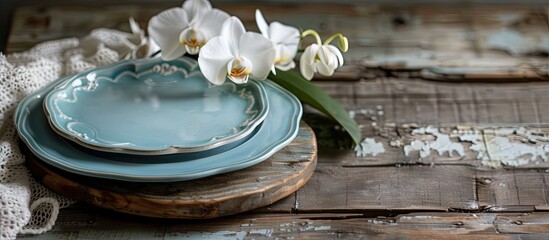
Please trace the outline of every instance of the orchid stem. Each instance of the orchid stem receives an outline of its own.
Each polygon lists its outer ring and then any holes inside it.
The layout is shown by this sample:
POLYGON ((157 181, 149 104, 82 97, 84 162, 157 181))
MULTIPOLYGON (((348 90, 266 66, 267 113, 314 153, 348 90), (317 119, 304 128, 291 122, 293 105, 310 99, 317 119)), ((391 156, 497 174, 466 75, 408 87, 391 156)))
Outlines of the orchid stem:
POLYGON ((343 52, 347 52, 348 48, 348 40, 345 36, 340 33, 336 33, 329 37, 324 43, 324 45, 328 45, 331 42, 336 38, 338 38, 338 43, 340 48, 343 52))
POLYGON ((302 33, 301 38, 304 39, 306 37, 310 35, 314 36, 316 40, 318 45, 321 45, 322 43, 321 39, 319 35, 315 30, 309 29, 307 30, 306 30, 302 33))

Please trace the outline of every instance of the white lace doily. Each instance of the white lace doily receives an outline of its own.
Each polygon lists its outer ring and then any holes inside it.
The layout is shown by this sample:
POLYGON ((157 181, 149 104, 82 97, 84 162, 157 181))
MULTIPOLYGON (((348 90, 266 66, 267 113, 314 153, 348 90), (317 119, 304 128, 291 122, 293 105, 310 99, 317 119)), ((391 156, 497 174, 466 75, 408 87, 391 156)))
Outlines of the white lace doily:
POLYGON ((110 29, 96 29, 83 39, 70 38, 42 43, 25 52, 11 54, 6 56, 0 53, 0 239, 14 239, 19 234, 39 234, 50 230, 55 222, 60 208, 71 205, 74 201, 53 192, 34 180, 29 174, 24 164, 25 158, 19 150, 17 134, 13 120, 13 114, 18 103, 27 95, 37 90, 62 76, 79 72, 89 68, 106 65, 124 59, 146 56, 158 48, 144 37, 143 31, 130 19, 131 28, 133 33, 128 33, 110 29))

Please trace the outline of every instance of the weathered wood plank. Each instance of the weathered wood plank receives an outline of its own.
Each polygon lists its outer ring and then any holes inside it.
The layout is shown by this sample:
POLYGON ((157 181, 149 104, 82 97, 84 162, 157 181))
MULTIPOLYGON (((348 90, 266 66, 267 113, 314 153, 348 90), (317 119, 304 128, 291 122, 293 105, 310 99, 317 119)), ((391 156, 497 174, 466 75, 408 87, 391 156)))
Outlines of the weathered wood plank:
MULTIPOLYGON (((321 157, 314 175, 305 186, 297 192, 298 212, 351 212, 356 213, 376 211, 402 211, 427 210, 446 211, 450 209, 459 209, 472 211, 480 209, 476 200, 474 177, 474 169, 464 166, 441 166, 431 167, 413 166, 364 168, 360 167, 352 168, 341 167, 337 162, 336 158, 328 159, 321 157)), ((269 211, 283 211, 288 212, 294 205, 295 195, 269 206, 269 211)))
POLYGON ((538 9, 531 9, 514 7, 502 8, 492 6, 491 8, 473 6, 464 8, 451 8, 439 9, 432 7, 411 8, 398 12, 384 11, 394 20, 392 25, 386 24, 382 32, 369 31, 367 46, 371 49, 382 46, 385 51, 374 51, 363 58, 364 65, 373 68, 383 68, 391 71, 392 76, 417 76, 434 80, 461 81, 471 81, 480 79, 498 81, 518 81, 524 78, 536 78, 543 79, 547 77, 547 58, 543 56, 536 57, 532 56, 525 61, 516 59, 520 55, 526 55, 531 52, 547 52, 546 44, 540 44, 548 33, 546 20, 548 12, 538 9), (402 75, 395 70, 422 70, 415 72, 407 72, 402 75), (519 62, 528 63, 522 66, 519 62))
MULTIPOLYGON (((347 35, 350 41, 351 50, 345 55, 347 67, 340 69, 339 73, 330 79, 343 79, 352 80, 390 76, 407 77, 411 76, 434 80, 455 81, 502 81, 547 80, 549 73, 549 65, 546 54, 549 50, 545 39, 549 38, 549 32, 546 21, 547 13, 539 9, 526 6, 495 7, 479 6, 454 7, 444 6, 409 6, 405 7, 358 4, 306 4, 302 3, 282 4, 254 3, 226 4, 220 3, 215 6, 241 18, 248 29, 255 29, 254 10, 260 8, 269 21, 276 20, 305 29, 314 27, 325 37, 335 32, 341 32, 347 35)), ((25 50, 40 42, 66 37, 82 37, 94 28, 105 27, 128 30, 127 19, 132 15, 144 28, 151 16, 163 10, 177 5, 167 3, 155 4, 134 4, 53 6, 49 5, 21 7, 15 13, 7 48, 8 53, 25 50)))
MULTIPOLYGON (((542 148, 546 145, 549 134, 549 114, 542 110, 548 107, 549 98, 546 93, 549 89, 549 85, 541 83, 503 84, 472 84, 462 85, 430 82, 414 79, 383 78, 375 81, 351 82, 344 84, 321 82, 316 83, 345 105, 360 126, 364 137, 372 138, 384 145, 385 153, 364 158, 357 158, 350 152, 340 155, 340 163, 345 166, 393 166, 397 164, 452 164, 476 166, 486 165, 483 158, 501 154, 497 148, 488 148, 488 154, 483 157, 471 149, 473 144, 459 139, 466 131, 479 131, 480 140, 493 141, 497 137, 505 137, 509 139, 509 144, 513 144, 542 148), (426 157, 419 158, 418 151, 413 151, 406 157, 403 146, 408 145, 414 140, 433 141, 436 136, 422 135, 413 135, 412 131, 420 127, 425 127, 431 125, 436 126, 454 142, 463 145, 464 155, 454 154, 450 157, 446 152, 439 156, 435 151, 426 157), (520 127, 525 127, 524 132, 531 132, 524 136, 517 133, 520 127), (507 134, 496 133, 505 129, 512 129, 507 134), (390 146, 393 141, 399 141, 401 146, 390 146), (539 139, 533 143, 531 138, 539 139)), ((530 161, 528 153, 516 155, 527 162, 514 167, 540 169, 549 167, 549 162, 542 159, 542 153, 530 161)))
POLYGON ((549 114, 542 110, 549 107, 549 97, 546 93, 549 89, 549 85, 544 83, 494 84, 453 84, 429 82, 416 79, 381 78, 375 81, 365 81, 353 83, 339 84, 319 82, 316 83, 337 99, 354 99, 344 102, 346 107, 357 112, 361 110, 376 110, 377 105, 383 108, 385 122, 401 124, 410 123, 416 123, 422 125, 432 124, 441 126, 464 125, 481 125, 498 126, 521 125, 541 126, 549 124, 549 114))
POLYGON ((293 239, 331 239, 335 238, 352 239, 360 238, 403 239, 522 239, 525 233, 537 233, 527 236, 541 239, 548 237, 549 213, 520 214, 504 213, 447 213, 429 212, 392 215, 316 214, 241 214, 236 216, 205 221, 187 221, 157 220, 153 222, 149 219, 116 214, 106 214, 102 211, 91 211, 86 206, 78 205, 61 212, 57 223, 51 231, 39 236, 21 238, 60 239, 128 239, 137 237, 151 239, 209 238, 222 239, 293 239), (126 222, 122 227, 118 222, 126 222))
MULTIPOLYGON (((342 153, 339 157, 340 165, 347 167, 375 166, 420 165, 466 165, 481 169, 503 167, 509 169, 545 169, 549 167, 549 162, 547 158, 549 154, 548 148, 549 144, 547 140, 537 140, 537 142, 531 142, 536 135, 548 136, 549 129, 545 128, 501 127, 480 127, 458 126, 443 128, 430 128, 439 130, 436 134, 424 133, 415 134, 414 131, 429 129, 429 126, 420 128, 403 124, 399 126, 387 126, 375 128, 371 131, 363 130, 363 136, 371 139, 384 146, 384 152, 374 156, 370 155, 358 157, 352 152, 342 153), (431 144, 431 148, 427 150, 419 149, 412 149, 412 145, 417 142, 424 144, 431 144), (451 154, 448 153, 447 144, 459 145, 451 154), (473 142, 464 138, 468 136, 474 136, 478 139, 473 142), (447 137, 448 141, 438 142, 439 135, 444 135, 440 138, 447 137), (530 135, 522 135, 521 131, 530 132, 530 135)), ((364 125, 363 129, 369 127, 364 125)))
POLYGON ((546 208, 548 204, 549 194, 545 180, 549 177, 549 173, 544 171, 532 170, 520 170, 499 171, 477 171, 477 189, 478 199, 481 204, 491 211, 519 211, 519 206, 524 210, 528 210, 532 211, 538 208, 546 208))
POLYGON ((499 232, 508 234, 509 233, 515 234, 524 233, 530 234, 535 233, 541 233, 545 234, 549 232, 549 216, 545 213, 535 213, 531 214, 526 214, 506 216, 497 216, 494 223, 498 231, 499 232))

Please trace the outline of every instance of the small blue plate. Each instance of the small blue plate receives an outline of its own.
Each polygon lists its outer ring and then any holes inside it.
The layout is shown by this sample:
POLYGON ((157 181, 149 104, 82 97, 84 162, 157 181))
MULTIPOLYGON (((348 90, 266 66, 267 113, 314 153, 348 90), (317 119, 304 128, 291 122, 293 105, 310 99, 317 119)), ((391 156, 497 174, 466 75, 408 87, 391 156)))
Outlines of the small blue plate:
POLYGON ((42 106, 43 97, 48 93, 58 84, 68 79, 64 78, 57 81, 43 89, 26 97, 19 105, 14 116, 18 132, 23 141, 35 155, 45 162, 61 169, 78 174, 95 177, 140 182, 164 182, 190 180, 242 169, 260 163, 291 142, 297 135, 302 112, 301 104, 296 97, 276 84, 267 80, 260 83, 265 88, 270 106, 267 116, 254 135, 250 139, 231 149, 214 155, 196 159, 188 159, 179 154, 150 157, 168 160, 161 163, 148 163, 125 161, 120 161, 96 154, 92 154, 77 147, 54 132, 50 127, 42 106))
POLYGON ((266 117, 268 109, 265 91, 261 84, 253 80, 245 84, 238 85, 229 81, 219 86, 209 83, 201 73, 195 61, 187 58, 182 58, 171 61, 164 61, 159 58, 153 59, 130 60, 104 67, 90 70, 76 75, 55 87, 45 98, 44 107, 51 126, 60 135, 85 147, 99 151, 139 155, 155 155, 200 152, 235 143, 249 135, 266 117))

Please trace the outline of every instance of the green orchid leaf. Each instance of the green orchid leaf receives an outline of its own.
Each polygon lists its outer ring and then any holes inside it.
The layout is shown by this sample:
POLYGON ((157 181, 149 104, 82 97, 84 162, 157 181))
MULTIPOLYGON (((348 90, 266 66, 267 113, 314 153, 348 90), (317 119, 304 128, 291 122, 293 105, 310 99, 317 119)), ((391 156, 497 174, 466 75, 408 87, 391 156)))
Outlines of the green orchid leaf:
POLYGON ((307 80, 297 73, 292 71, 282 71, 278 70, 276 75, 270 73, 269 78, 291 92, 296 96, 304 103, 310 105, 310 106, 319 110, 334 120, 341 125, 353 140, 356 145, 359 145, 361 140, 361 132, 356 122, 351 118, 346 110, 335 100, 328 95, 319 87, 307 80))

